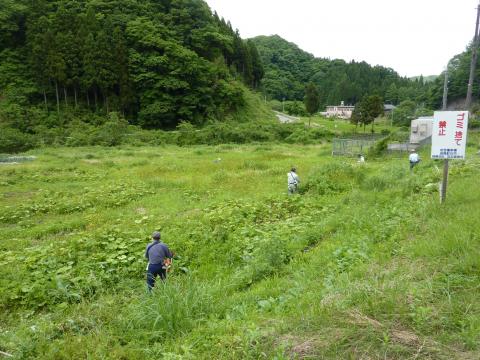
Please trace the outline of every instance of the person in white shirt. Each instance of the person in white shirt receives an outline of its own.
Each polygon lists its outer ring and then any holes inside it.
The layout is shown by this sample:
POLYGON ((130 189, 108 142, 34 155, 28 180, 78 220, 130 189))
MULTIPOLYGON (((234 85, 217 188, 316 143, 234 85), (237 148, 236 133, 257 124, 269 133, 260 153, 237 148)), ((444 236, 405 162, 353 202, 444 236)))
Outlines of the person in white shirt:
POLYGON ((292 167, 291 171, 287 174, 288 184, 288 194, 290 195, 294 194, 298 192, 298 186, 300 182, 299 176, 297 175, 296 171, 297 171, 295 167, 292 167))
POLYGON ((417 154, 415 150, 412 149, 411 152, 410 156, 409 154, 410 170, 414 170, 413 169, 420 161, 419 155, 417 154))
POLYGON ((358 157, 358 163, 364 163, 365 161, 365 159, 363 155, 361 154, 359 154, 358 157))

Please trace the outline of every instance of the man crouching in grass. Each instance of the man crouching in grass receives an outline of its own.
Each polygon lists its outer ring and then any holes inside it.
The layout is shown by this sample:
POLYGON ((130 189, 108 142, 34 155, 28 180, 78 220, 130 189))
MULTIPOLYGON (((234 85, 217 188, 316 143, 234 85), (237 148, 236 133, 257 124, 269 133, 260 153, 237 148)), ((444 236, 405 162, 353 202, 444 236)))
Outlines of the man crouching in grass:
POLYGON ((153 242, 147 245, 145 256, 148 260, 147 271, 147 283, 148 289, 150 292, 155 285, 156 278, 158 275, 163 282, 166 279, 167 271, 173 257, 172 253, 169 249, 167 245, 161 242, 161 235, 159 231, 155 231, 152 235, 153 242))

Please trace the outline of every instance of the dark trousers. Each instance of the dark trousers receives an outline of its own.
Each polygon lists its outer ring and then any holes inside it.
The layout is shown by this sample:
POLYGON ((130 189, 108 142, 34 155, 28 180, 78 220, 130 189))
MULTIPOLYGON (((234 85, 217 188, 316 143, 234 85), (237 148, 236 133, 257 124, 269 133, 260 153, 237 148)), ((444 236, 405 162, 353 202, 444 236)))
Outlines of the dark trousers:
POLYGON ((164 266, 161 264, 149 264, 147 271, 147 284, 149 291, 150 289, 151 291, 155 284, 156 278, 158 275, 163 282, 166 278, 166 270, 162 268, 164 266))
POLYGON ((417 162, 410 162, 410 170, 414 170, 412 169, 419 163, 417 162))

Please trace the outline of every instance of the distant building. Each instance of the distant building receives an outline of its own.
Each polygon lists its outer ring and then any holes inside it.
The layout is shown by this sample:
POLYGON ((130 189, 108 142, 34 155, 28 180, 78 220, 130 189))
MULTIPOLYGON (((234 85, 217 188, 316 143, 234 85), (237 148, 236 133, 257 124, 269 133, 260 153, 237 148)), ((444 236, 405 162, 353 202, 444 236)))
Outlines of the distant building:
MULTIPOLYGON (((327 117, 335 117, 345 119, 351 119, 352 113, 356 106, 350 105, 344 105, 344 101, 341 101, 341 104, 336 106, 327 106, 326 111, 321 114, 327 117)), ((389 114, 397 107, 391 104, 384 104, 384 110, 385 116, 389 114)))
POLYGON ((384 104, 384 114, 387 115, 391 113, 392 113, 393 110, 397 107, 391 104, 384 104))
POLYGON ((388 143, 388 151, 409 151, 415 149, 417 149, 421 146, 426 144, 431 143, 431 139, 433 128, 433 117, 420 117, 416 119, 411 121, 411 125, 410 138, 409 142, 401 143, 388 143))
POLYGON ((414 144, 417 145, 422 143, 429 138, 431 138, 433 129, 433 117, 419 117, 418 119, 412 120, 411 125, 410 140, 410 144, 414 144))
POLYGON ((344 105, 344 101, 341 101, 341 104, 336 106, 327 106, 326 111, 321 114, 327 117, 335 117, 345 119, 350 119, 355 106, 349 105, 344 105))

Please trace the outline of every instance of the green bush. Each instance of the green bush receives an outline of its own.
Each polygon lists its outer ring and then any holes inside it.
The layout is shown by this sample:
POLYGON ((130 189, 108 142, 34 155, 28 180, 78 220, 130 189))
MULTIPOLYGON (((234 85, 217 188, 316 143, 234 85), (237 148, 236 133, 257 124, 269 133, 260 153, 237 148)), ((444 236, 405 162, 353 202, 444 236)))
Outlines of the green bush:
POLYGON ((84 122, 76 121, 69 125, 68 130, 68 135, 66 140, 65 145, 70 146, 85 146, 90 145, 94 142, 93 139, 96 133, 97 128, 84 122))
POLYGON ((272 109, 276 111, 282 112, 281 111, 283 110, 282 106, 282 102, 278 100, 270 100, 268 103, 271 108, 272 109))
POLYGON ((361 183, 364 178, 364 171, 363 167, 354 167, 353 165, 345 163, 331 163, 323 167, 312 170, 308 177, 308 181, 303 185, 301 187, 301 193, 312 193, 320 195, 340 193, 350 190, 356 184, 361 183))
POLYGON ((284 105, 285 111, 286 112, 290 115, 299 116, 306 116, 308 115, 303 102, 295 101, 286 101, 284 105))
POLYGON ((177 139, 177 143, 182 146, 185 145, 191 145, 196 143, 197 139, 196 130, 194 126, 191 123, 187 122, 181 122, 177 127, 178 134, 177 139))
POLYGON ((0 129, 0 152, 7 153, 15 153, 22 152, 28 150, 32 148, 36 145, 34 137, 31 135, 23 133, 16 129, 5 127, 0 129))
POLYGON ((245 288, 271 275, 280 269, 288 260, 288 252, 286 247, 287 243, 285 240, 274 238, 262 240, 251 254, 245 259, 245 265, 234 277, 234 282, 238 288, 245 288))
POLYGON ((470 129, 476 129, 480 128, 480 118, 473 118, 469 120, 469 124, 468 124, 470 129))
POLYGON ((152 338, 150 340, 162 341, 166 338, 173 338, 192 329, 202 321, 202 317, 208 314, 218 311, 220 304, 214 299, 211 288, 209 288, 208 284, 196 281, 192 277, 188 277, 172 279, 167 282, 163 283, 159 281, 153 291, 152 296, 140 298, 137 302, 131 304, 125 313, 126 317, 124 321, 129 323, 125 325, 132 330, 132 335, 135 336, 135 331, 141 331, 147 326, 155 333, 156 339, 152 338))
POLYGON ((160 130, 144 130, 139 128, 135 126, 130 126, 128 132, 127 136, 123 137, 123 143, 132 145, 136 146, 147 145, 153 145, 155 146, 169 144, 176 144, 178 137, 178 133, 169 132, 160 130))
POLYGON ((137 146, 173 144, 181 146, 232 144, 241 144, 259 142, 280 142, 310 144, 318 143, 333 136, 331 131, 321 128, 306 128, 303 123, 281 124, 276 121, 244 122, 240 123, 231 121, 223 122, 211 122, 201 127, 196 127, 187 122, 182 122, 175 131, 151 130, 145 130, 135 125, 129 125, 127 121, 117 113, 111 112, 106 121, 104 117, 93 115, 80 115, 76 118, 64 118, 65 124, 60 126, 56 123, 58 119, 56 115, 49 116, 52 120, 51 126, 47 125, 37 125, 31 129, 31 134, 22 137, 23 132, 18 129, 8 133, 10 138, 13 133, 17 134, 19 140, 28 138, 32 144, 19 148, 26 149, 36 146, 87 146, 91 145, 114 146, 125 144, 137 146))
POLYGON ((307 128, 302 126, 302 128, 298 128, 288 136, 285 139, 286 142, 293 143, 299 143, 308 144, 317 143, 321 140, 334 135, 330 131, 323 129, 313 128, 307 128))
POLYGON ((120 117, 117 113, 113 112, 109 114, 109 120, 104 124, 100 127, 94 139, 95 144, 109 146, 113 146, 120 145, 127 133, 128 127, 128 122, 124 119, 120 117))
POLYGON ((378 157, 382 155, 386 152, 388 148, 388 143, 392 140, 389 136, 375 143, 375 145, 370 148, 368 152, 368 157, 373 158, 378 157))

